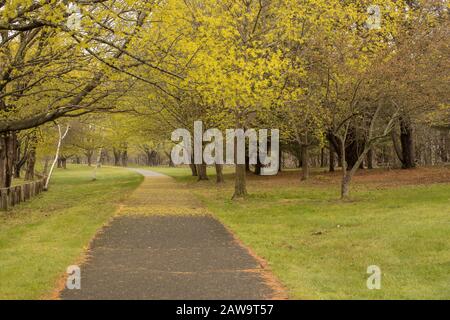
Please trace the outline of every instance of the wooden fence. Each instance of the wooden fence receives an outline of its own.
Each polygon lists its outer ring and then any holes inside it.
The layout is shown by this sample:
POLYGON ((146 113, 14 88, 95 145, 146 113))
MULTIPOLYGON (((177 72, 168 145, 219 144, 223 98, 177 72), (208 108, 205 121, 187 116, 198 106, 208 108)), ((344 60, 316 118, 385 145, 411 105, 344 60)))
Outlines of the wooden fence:
POLYGON ((7 210, 12 207, 22 202, 29 200, 44 191, 46 177, 40 177, 38 180, 17 186, 13 186, 9 188, 0 188, 0 210, 7 210))

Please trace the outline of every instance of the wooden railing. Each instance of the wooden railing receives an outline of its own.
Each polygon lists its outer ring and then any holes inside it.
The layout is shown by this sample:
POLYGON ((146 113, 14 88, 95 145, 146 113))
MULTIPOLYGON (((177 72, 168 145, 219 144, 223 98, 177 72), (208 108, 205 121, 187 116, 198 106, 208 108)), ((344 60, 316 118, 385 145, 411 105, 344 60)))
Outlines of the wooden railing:
POLYGON ((37 180, 20 185, 7 188, 0 188, 0 210, 7 210, 17 205, 30 199, 44 191, 46 177, 39 177, 39 179, 37 180))

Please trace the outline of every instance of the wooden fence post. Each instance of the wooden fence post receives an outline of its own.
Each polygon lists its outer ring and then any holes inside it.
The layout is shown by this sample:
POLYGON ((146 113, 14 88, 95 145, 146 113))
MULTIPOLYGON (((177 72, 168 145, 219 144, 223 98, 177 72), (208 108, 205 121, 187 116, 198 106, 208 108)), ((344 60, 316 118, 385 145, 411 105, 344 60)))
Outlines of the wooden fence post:
POLYGON ((39 180, 21 185, 8 188, 4 188, 0 189, 0 210, 8 210, 9 208, 31 199, 33 197, 38 195, 43 192, 46 180, 46 176, 41 176, 39 180))

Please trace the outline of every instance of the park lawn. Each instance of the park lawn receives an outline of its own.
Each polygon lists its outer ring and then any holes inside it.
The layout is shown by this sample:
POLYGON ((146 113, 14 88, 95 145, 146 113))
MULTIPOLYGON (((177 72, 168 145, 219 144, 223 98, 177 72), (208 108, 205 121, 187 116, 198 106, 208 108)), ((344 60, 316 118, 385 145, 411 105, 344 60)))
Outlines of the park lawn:
POLYGON ((92 168, 76 166, 69 166, 68 170, 57 169, 50 185, 50 191, 40 195, 29 202, 16 207, 10 212, 0 212, 0 299, 29 299, 50 298, 58 281, 64 274, 67 267, 78 262, 97 230, 108 221, 115 213, 119 203, 124 199, 141 183, 143 178, 139 174, 121 169, 103 168, 98 171, 97 181, 92 181, 92 168))
POLYGON ((248 189, 251 195, 244 201, 231 201, 233 183, 231 173, 226 174, 227 184, 217 187, 212 176, 210 182, 197 183, 186 168, 182 169, 159 168, 154 170, 174 176, 181 183, 187 183, 213 214, 238 235, 240 239, 260 256, 267 260, 271 269, 287 288, 290 298, 297 299, 450 299, 450 183, 433 183, 433 179, 448 177, 449 168, 442 168, 427 180, 428 171, 418 171, 417 184, 412 184, 409 171, 383 172, 376 173, 371 177, 358 180, 353 184, 352 201, 339 201, 338 176, 331 179, 325 174, 316 174, 308 183, 301 183, 296 172, 285 173, 280 177, 257 177, 250 175, 248 179, 248 189), (368 277, 367 268, 372 265, 380 266, 382 273, 381 290, 368 290, 366 283, 368 277), (397 183, 403 179, 409 184, 403 186, 397 183), (370 183, 370 178, 377 183, 370 183), (426 180, 426 184, 418 183, 426 180))

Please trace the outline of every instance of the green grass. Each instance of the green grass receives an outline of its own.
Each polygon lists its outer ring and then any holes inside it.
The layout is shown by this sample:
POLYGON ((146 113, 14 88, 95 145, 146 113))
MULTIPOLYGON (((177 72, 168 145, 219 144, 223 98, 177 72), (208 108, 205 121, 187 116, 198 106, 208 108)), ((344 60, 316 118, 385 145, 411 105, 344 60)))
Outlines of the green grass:
POLYGON ((215 215, 235 232, 244 243, 254 249, 257 254, 266 259, 275 274, 287 288, 292 299, 450 299, 450 184, 442 184, 381 188, 363 184, 354 184, 352 202, 343 202, 338 199, 339 190, 337 185, 291 184, 287 187, 282 181, 264 184, 262 179, 252 177, 248 182, 248 189, 251 194, 246 201, 231 202, 233 180, 227 175, 228 183, 221 187, 215 186, 213 176, 210 182, 195 183, 187 169, 174 169, 158 168, 157 171, 171 175, 181 182, 188 183, 195 193, 215 215), (368 290, 366 286, 367 268, 370 264, 380 266, 382 273, 382 290, 368 290))
POLYGON ((67 267, 77 262, 97 230, 110 219, 116 210, 118 203, 140 184, 142 177, 132 172, 120 169, 106 168, 100 169, 95 183, 91 178, 92 170, 86 167, 79 167, 71 166, 66 170, 57 170, 51 183, 49 192, 44 193, 29 202, 16 207, 10 212, 0 212, 0 299, 38 299, 50 296, 55 289, 58 279, 64 274, 67 267))

